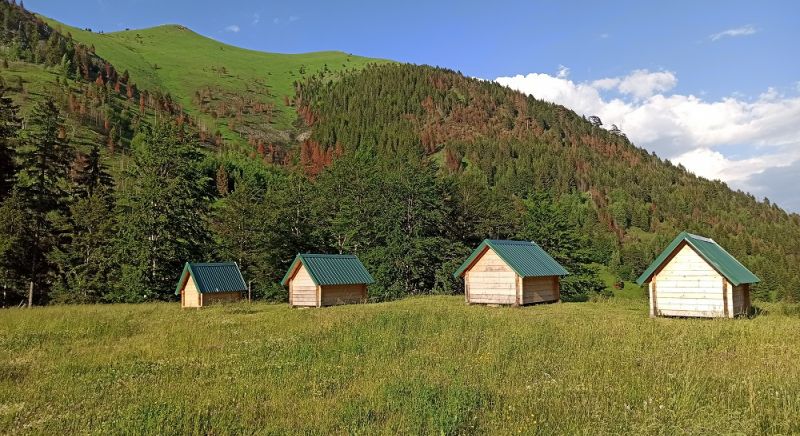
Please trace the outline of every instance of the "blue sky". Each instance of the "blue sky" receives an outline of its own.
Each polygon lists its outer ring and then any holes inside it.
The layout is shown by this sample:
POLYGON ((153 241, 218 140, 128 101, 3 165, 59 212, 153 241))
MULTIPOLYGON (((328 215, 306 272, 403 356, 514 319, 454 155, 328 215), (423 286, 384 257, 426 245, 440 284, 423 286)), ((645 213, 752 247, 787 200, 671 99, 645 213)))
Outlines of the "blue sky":
POLYGON ((615 2, 539 1, 535 2, 409 1, 260 1, 230 0, 223 2, 176 0, 26 0, 27 8, 75 26, 110 31, 169 23, 183 24, 202 34, 237 46, 276 52, 339 50, 366 56, 450 67, 470 76, 493 79, 524 92, 563 104, 581 113, 601 115, 605 122, 619 124, 635 142, 704 176, 721 179, 738 188, 771 198, 791 210, 800 211, 800 197, 786 189, 786 178, 800 184, 800 135, 796 126, 800 115, 800 59, 796 43, 800 40, 800 1, 727 1, 615 2))

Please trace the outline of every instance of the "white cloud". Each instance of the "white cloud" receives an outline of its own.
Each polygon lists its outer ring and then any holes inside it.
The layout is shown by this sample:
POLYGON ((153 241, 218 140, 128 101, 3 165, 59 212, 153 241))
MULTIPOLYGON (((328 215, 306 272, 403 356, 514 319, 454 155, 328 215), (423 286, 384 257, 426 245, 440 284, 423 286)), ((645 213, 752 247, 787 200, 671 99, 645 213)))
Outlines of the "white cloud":
POLYGON ((225 28, 226 31, 230 32, 237 33, 240 31, 240 27, 238 25, 234 24, 226 27, 225 28))
POLYGON ((793 158, 792 154, 778 153, 757 157, 736 160, 725 157, 722 153, 706 148, 697 148, 672 159, 673 163, 682 165, 691 172, 709 179, 723 180, 734 186, 745 186, 750 178, 755 175, 760 174, 767 169, 785 166, 787 162, 791 162, 793 158))
POLYGON ((620 78, 606 78, 602 79, 599 79, 592 82, 591 85, 592 87, 603 90, 608 90, 616 88, 620 82, 620 78))
POLYGON ((259 13, 254 13, 253 16, 252 25, 256 25, 260 22, 261 18, 259 13))
POLYGON ((298 20, 301 18, 297 16, 290 16, 288 19, 289 22, 293 22, 298 20))
POLYGON ((567 78, 569 76, 570 70, 570 69, 562 65, 559 65, 557 76, 558 78, 563 79, 567 78))
POLYGON ((754 99, 734 96, 712 101, 694 95, 672 94, 668 92, 678 83, 674 73, 666 71, 656 72, 637 70, 625 76, 605 78, 587 82, 574 82, 561 72, 556 76, 539 73, 496 78, 498 83, 542 99, 567 106, 580 114, 599 116, 606 126, 617 124, 634 143, 684 166, 691 171, 706 178, 723 180, 736 188, 748 190, 780 201, 780 196, 766 192, 769 188, 757 188, 754 181, 756 175, 764 174, 758 186, 772 186, 763 179, 775 169, 800 162, 800 129, 796 128, 800 113, 800 96, 786 97, 771 87, 754 99))
POLYGON ((740 27, 728 29, 711 35, 709 37, 712 41, 716 41, 723 38, 730 37, 746 36, 751 35, 757 33, 757 29, 752 25, 746 25, 740 27))
POLYGON ((677 83, 677 79, 674 73, 668 71, 654 72, 650 72, 646 69, 642 70, 636 70, 627 76, 621 79, 617 89, 622 93, 632 95, 638 99, 647 98, 658 92, 663 92, 674 88, 677 83))

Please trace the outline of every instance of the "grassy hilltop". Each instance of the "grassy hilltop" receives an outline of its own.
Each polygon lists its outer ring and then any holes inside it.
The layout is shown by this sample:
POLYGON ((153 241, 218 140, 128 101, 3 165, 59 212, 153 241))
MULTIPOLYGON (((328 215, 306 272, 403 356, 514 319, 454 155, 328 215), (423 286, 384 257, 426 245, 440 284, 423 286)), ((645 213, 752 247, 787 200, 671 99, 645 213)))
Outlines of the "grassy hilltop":
POLYGON ((795 433, 800 431, 800 365, 800 320, 783 305, 766 306, 770 313, 747 320, 649 319, 645 300, 613 300, 596 303, 566 303, 517 309, 465 306, 461 296, 412 298, 390 303, 303 310, 280 305, 244 303, 198 310, 181 310, 178 304, 49 307, 5 312, 0 319, 0 433, 194 434, 267 433, 451 434, 462 433, 634 433, 682 434, 713 433, 795 433))
POLYGON ((212 116, 202 112, 194 93, 210 88, 212 102, 227 102, 232 105, 241 100, 247 100, 274 105, 273 117, 268 124, 263 117, 252 116, 242 122, 249 127, 278 139, 281 132, 291 130, 297 115, 294 108, 285 106, 285 98, 294 99, 294 82, 324 70, 333 76, 346 70, 361 69, 369 63, 382 63, 387 61, 362 57, 338 51, 330 51, 295 54, 268 53, 231 46, 200 35, 181 25, 164 25, 151 28, 105 33, 97 33, 72 27, 49 18, 42 17, 54 28, 65 34, 70 33, 75 41, 94 47, 97 54, 114 65, 119 72, 128 70, 132 81, 142 88, 171 94, 189 114, 197 116, 208 125, 211 131, 218 129, 224 133, 226 139, 234 141, 241 140, 241 135, 232 132, 228 125, 229 115, 212 116), (264 130, 267 124, 272 130, 264 130))

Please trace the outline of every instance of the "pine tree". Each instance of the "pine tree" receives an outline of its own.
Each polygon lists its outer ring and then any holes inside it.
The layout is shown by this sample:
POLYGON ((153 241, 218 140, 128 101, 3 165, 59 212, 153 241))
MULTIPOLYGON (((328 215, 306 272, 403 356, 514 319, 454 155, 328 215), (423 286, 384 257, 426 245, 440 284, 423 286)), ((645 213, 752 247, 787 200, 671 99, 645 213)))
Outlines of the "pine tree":
POLYGON ((275 299, 285 299, 285 292, 279 286, 275 286, 283 273, 288 262, 295 253, 290 243, 290 230, 286 225, 289 212, 276 198, 281 190, 270 187, 269 201, 265 200, 265 191, 254 186, 253 182, 241 180, 236 183, 236 189, 222 201, 215 210, 211 225, 217 244, 219 258, 237 261, 245 277, 254 282, 254 292, 257 297, 266 296, 275 299))
POLYGON ((29 218, 28 211, 24 202, 18 191, 14 190, 0 205, 0 287, 2 291, 2 306, 5 307, 10 304, 15 304, 27 294, 27 277, 25 273, 30 264, 29 254, 33 251, 29 248, 32 242, 31 237, 33 233, 32 222, 29 218))
POLYGON ((29 305, 33 304, 36 289, 44 291, 49 265, 48 255, 57 241, 58 231, 54 223, 58 221, 66 210, 66 187, 70 163, 72 162, 73 150, 64 136, 63 122, 58 109, 52 100, 48 99, 36 105, 28 122, 29 127, 24 139, 25 144, 20 153, 20 170, 19 193, 31 220, 31 238, 27 247, 27 263, 21 272, 29 281, 29 305))
POLYGON ((70 219, 65 223, 62 234, 62 243, 56 247, 50 257, 54 264, 55 275, 56 279, 53 287, 52 298, 53 302, 70 303, 95 303, 103 301, 112 281, 114 268, 111 248, 115 234, 115 221, 113 213, 113 203, 108 192, 104 192, 107 188, 101 186, 99 190, 83 198, 79 198, 70 208, 70 219))
POLYGON ((18 108, 9 97, 5 97, 5 89, 0 88, 0 201, 8 196, 12 188, 16 178, 16 166, 14 160, 16 142, 21 120, 17 117, 18 108))
POLYGON ((204 257, 201 247, 207 244, 206 217, 208 203, 204 190, 208 182, 199 172, 200 155, 195 144, 182 139, 179 130, 173 125, 164 123, 142 129, 133 142, 133 161, 126 178, 126 190, 118 201, 119 235, 115 245, 115 258, 121 267, 120 280, 111 299, 118 301, 138 301, 156 298, 165 299, 171 297, 171 288, 175 279, 175 272, 181 269, 184 262, 200 260, 204 257))
POLYGON ((570 222, 564 209, 553 202, 552 198, 547 193, 537 193, 524 201, 524 212, 520 229, 517 234, 517 238, 535 242, 546 252, 569 271, 570 275, 563 279, 561 288, 562 298, 567 301, 578 301, 586 299, 590 293, 602 291, 605 287, 599 280, 595 271, 588 265, 590 258, 587 248, 588 244, 585 240, 581 229, 570 222))
POLYGON ((84 159, 76 164, 76 174, 73 180, 75 184, 75 190, 80 197, 91 197, 100 190, 105 195, 109 194, 113 185, 113 179, 104 166, 101 161, 100 146, 98 143, 94 143, 90 152, 84 159))
POLYGON ((95 143, 90 153, 75 164, 73 182, 74 202, 70 205, 68 218, 59 222, 60 226, 60 242, 50 256, 55 268, 55 280, 52 298, 54 302, 77 303, 95 303, 101 301, 107 291, 113 268, 111 249, 115 232, 115 225, 113 193, 113 180, 101 160, 99 144, 95 143))

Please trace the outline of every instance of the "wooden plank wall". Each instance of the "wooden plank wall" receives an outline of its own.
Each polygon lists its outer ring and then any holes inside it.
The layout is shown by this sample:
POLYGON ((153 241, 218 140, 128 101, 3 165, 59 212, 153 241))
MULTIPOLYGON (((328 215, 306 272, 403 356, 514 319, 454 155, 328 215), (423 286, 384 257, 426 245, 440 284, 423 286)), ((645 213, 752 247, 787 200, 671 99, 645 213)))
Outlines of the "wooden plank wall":
POLYGON ((353 284, 349 285, 333 285, 323 286, 321 290, 322 298, 322 305, 324 306, 359 303, 364 300, 364 289, 365 285, 359 284, 353 284))
POLYGON ((666 265, 654 276, 653 280, 657 286, 654 301, 657 315, 673 316, 720 317, 725 316, 725 303, 730 303, 729 298, 723 299, 723 277, 714 269, 688 245, 684 245, 666 265))
POLYGON ((184 286, 182 298, 182 307, 200 307, 200 295, 192 278, 189 274, 188 278, 184 286))
POLYGON ((301 264, 298 270, 290 281, 290 289, 292 293, 291 300, 291 304, 294 306, 316 306, 317 304, 316 285, 304 265, 301 264))
POLYGON ((523 298, 522 304, 528 304, 559 301, 560 297, 559 292, 558 277, 554 276, 548 276, 546 277, 527 277, 523 279, 523 298))
POLYGON ((488 249, 472 266, 465 278, 468 291, 468 303, 497 304, 516 304, 516 274, 492 249, 488 249))

